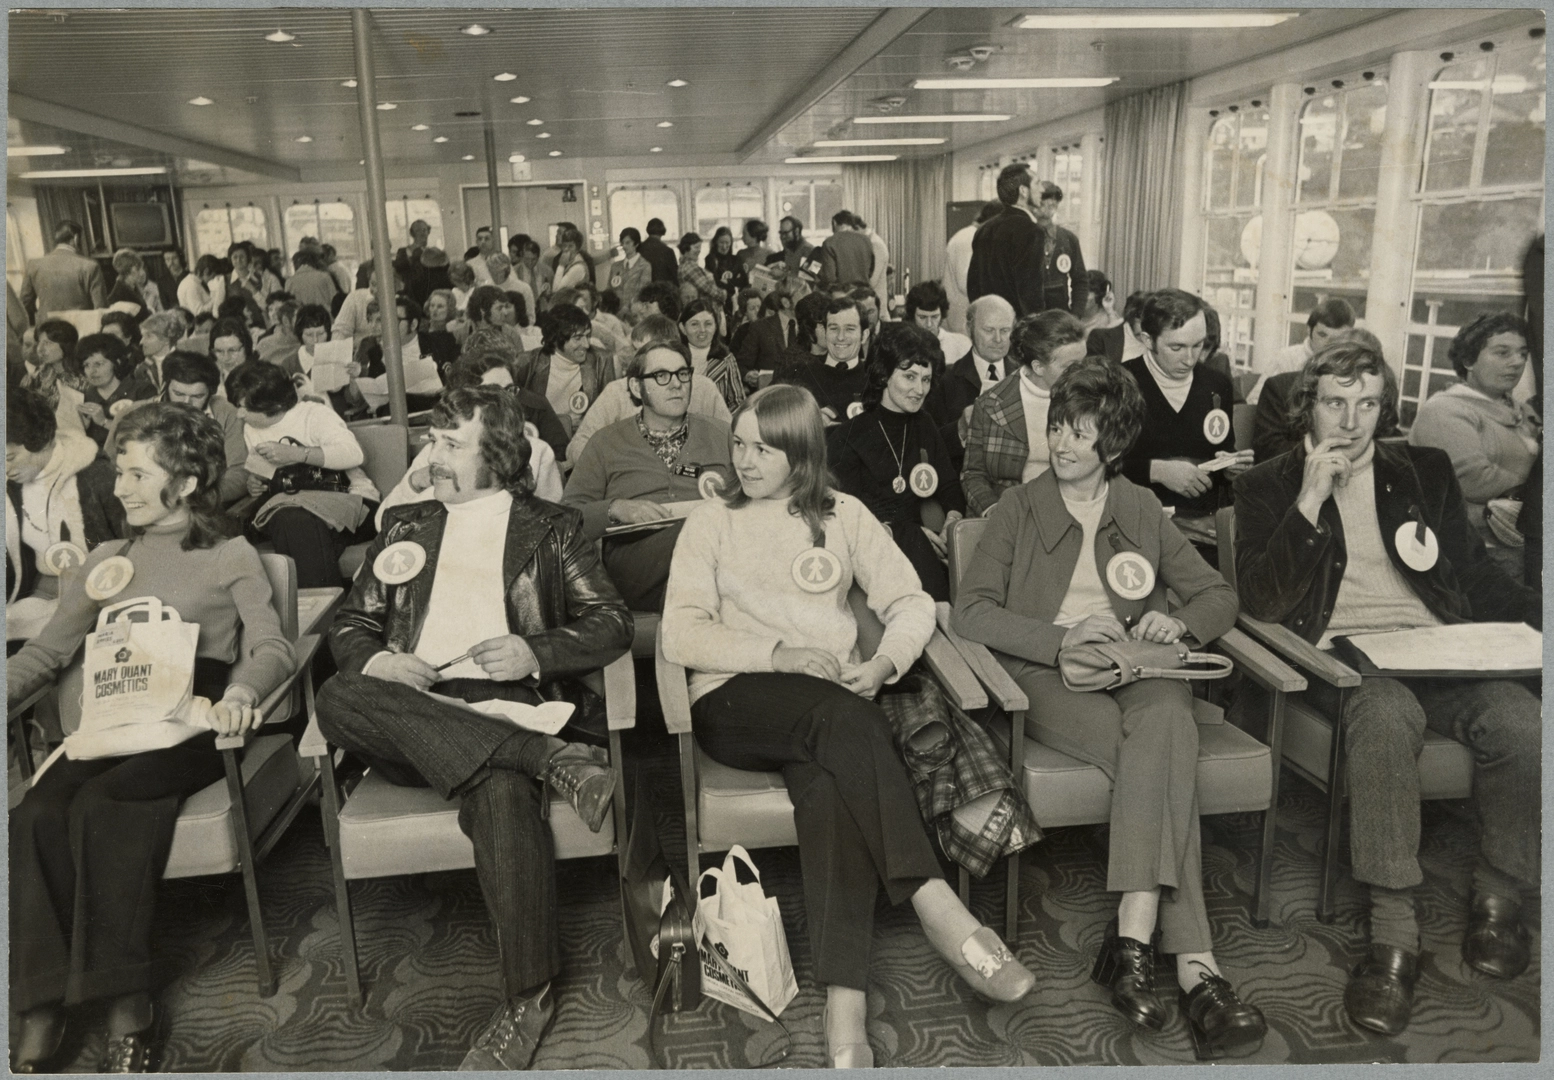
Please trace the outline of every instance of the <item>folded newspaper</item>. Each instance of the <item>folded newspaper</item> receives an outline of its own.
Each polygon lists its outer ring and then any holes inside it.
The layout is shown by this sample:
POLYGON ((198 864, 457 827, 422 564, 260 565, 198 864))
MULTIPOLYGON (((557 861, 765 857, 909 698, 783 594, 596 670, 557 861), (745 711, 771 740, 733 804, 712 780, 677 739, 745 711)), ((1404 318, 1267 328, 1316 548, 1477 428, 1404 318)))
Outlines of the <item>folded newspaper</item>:
POLYGON ((1379 669, 1385 671, 1452 671, 1488 672, 1541 670, 1543 655, 1542 634, 1525 623, 1485 623, 1468 623, 1348 636, 1347 640, 1379 669))

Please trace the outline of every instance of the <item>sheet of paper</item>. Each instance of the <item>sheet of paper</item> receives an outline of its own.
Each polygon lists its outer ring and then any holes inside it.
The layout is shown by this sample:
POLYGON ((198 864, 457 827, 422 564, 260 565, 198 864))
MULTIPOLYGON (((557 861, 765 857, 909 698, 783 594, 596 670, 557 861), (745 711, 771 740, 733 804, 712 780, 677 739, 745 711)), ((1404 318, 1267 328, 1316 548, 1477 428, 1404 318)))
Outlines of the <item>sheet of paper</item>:
POLYGON ((667 517, 650 522, 635 524, 625 524, 608 527, 605 531, 605 536, 615 536, 665 527, 683 519, 694 509, 702 504, 704 500, 695 500, 663 504, 667 517))
POLYGON ((1468 623, 1352 636, 1349 641, 1379 668, 1388 671, 1505 671, 1541 669, 1543 656, 1541 632, 1523 623, 1468 623))
POLYGON ((537 706, 495 699, 473 704, 451 697, 426 691, 421 691, 430 697, 459 708, 498 717, 507 720, 516 726, 554 736, 565 726, 575 710, 573 703, 562 701, 547 701, 537 706))
POLYGON ((320 343, 314 347, 313 367, 310 374, 313 385, 319 392, 328 393, 342 389, 349 382, 348 365, 353 361, 355 342, 353 338, 341 338, 320 343))

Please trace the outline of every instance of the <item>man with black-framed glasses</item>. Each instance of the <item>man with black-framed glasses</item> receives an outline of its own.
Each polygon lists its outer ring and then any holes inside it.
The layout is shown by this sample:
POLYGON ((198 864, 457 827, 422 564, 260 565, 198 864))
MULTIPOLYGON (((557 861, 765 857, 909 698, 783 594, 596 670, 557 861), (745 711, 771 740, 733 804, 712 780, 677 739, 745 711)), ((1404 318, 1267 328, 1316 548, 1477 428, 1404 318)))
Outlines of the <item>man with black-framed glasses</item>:
POLYGON ((661 611, 670 560, 686 508, 677 504, 692 503, 714 492, 701 488, 702 479, 710 474, 723 484, 733 476, 729 447, 729 426, 721 420, 688 412, 694 376, 687 349, 678 343, 649 343, 635 353, 624 380, 638 411, 594 434, 576 462, 562 502, 583 512, 585 538, 603 540, 604 567, 632 610, 661 611))

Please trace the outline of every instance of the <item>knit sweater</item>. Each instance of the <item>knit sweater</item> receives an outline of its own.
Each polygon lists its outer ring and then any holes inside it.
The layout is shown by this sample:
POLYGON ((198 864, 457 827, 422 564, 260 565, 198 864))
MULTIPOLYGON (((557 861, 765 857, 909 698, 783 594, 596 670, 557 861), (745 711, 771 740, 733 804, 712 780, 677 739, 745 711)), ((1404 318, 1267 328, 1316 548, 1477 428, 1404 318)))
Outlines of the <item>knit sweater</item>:
POLYGON ((1204 433, 1204 420, 1215 407, 1229 415, 1233 405, 1233 388, 1229 378, 1200 364, 1193 370, 1192 385, 1180 410, 1173 408, 1141 356, 1122 365, 1136 380, 1146 402, 1146 418, 1140 435, 1124 459, 1121 473, 1138 485, 1148 486, 1165 507, 1174 507, 1182 518, 1211 517, 1221 503, 1221 490, 1228 496, 1228 478, 1223 471, 1211 475, 1212 487, 1199 497, 1186 498, 1162 484, 1150 482, 1150 465, 1153 460, 1183 459, 1197 464, 1212 459, 1216 452, 1236 450, 1233 425, 1221 443, 1211 443, 1204 433))
POLYGON ((291 438, 304 447, 323 448, 323 467, 346 472, 350 481, 349 492, 376 501, 381 495, 361 467, 365 457, 360 445, 344 421, 329 406, 310 401, 302 401, 290 409, 273 425, 263 428, 244 426, 244 439, 250 452, 245 465, 249 473, 267 480, 274 475, 277 468, 256 451, 258 446, 291 438))
POLYGON ((1490 499, 1511 495, 1525 482, 1538 455, 1537 417, 1527 405, 1492 399, 1462 382, 1430 397, 1419 410, 1409 435, 1411 445, 1432 446, 1446 451, 1452 461, 1471 520, 1485 534, 1484 507, 1490 499))
POLYGON ((8 702, 17 702, 44 685, 69 664, 105 606, 135 597, 154 596, 175 609, 183 621, 200 624, 196 655, 232 664, 227 683, 245 686, 261 700, 295 670, 295 655, 272 604, 272 589, 256 551, 245 539, 235 538, 210 548, 185 551, 180 547, 186 527, 151 529, 126 544, 106 544, 91 552, 81 573, 65 577, 58 610, 46 628, 7 662, 8 702), (85 593, 85 580, 95 566, 116 553, 128 557, 135 571, 124 591, 104 603, 94 600, 85 593))
POLYGON ((608 525, 608 507, 615 499, 641 499, 664 504, 699 499, 698 474, 709 469, 722 473, 726 483, 735 477, 729 452, 729 430, 726 424, 693 414, 686 415, 687 439, 673 467, 667 466, 639 432, 635 414, 608 426, 591 439, 575 465, 562 502, 583 511, 585 537, 598 540, 608 525))
POLYGON ((825 521, 825 546, 841 563, 840 581, 822 594, 805 592, 795 582, 791 567, 799 554, 814 546, 809 527, 782 499, 754 501, 736 510, 720 500, 710 500, 690 513, 682 530, 671 564, 662 624, 665 657, 690 669, 690 697, 693 702, 739 673, 773 671, 773 654, 778 646, 815 648, 830 653, 843 665, 858 664, 857 625, 846 597, 855 581, 886 628, 875 655, 889 657, 895 669, 886 681, 893 682, 915 662, 935 630, 934 601, 922 590, 912 566, 884 528, 851 496, 836 492, 834 513, 825 521))

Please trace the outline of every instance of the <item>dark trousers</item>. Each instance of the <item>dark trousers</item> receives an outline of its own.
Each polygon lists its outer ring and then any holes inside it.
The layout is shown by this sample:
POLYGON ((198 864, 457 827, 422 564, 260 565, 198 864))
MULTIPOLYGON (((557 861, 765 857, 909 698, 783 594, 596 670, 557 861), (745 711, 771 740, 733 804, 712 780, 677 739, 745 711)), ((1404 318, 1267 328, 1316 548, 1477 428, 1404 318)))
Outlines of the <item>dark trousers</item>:
POLYGON ((802 674, 741 674, 697 700, 691 711, 699 745, 714 759, 732 768, 782 772, 794 808, 810 938, 818 982, 863 990, 867 985, 876 896, 882 882, 892 905, 908 899, 929 879, 943 876, 925 829, 904 766, 895 749, 888 719, 879 707, 835 683, 802 674))
POLYGON ((127 756, 83 761, 56 759, 9 817, 11 974, 12 1006, 23 1011, 50 1003, 73 1003, 149 990, 153 985, 151 935, 157 886, 166 867, 181 800, 224 776, 221 758, 214 748, 214 733, 207 733, 174 747, 127 756))
MULTIPOLYGON (((1344 716, 1351 826, 1352 866, 1355 880, 1392 889, 1410 888, 1423 882, 1418 857, 1420 834, 1418 758, 1426 728, 1466 744, 1474 758, 1472 801, 1480 828, 1481 861, 1530 887, 1540 881, 1541 741, 1541 700, 1520 684, 1509 680, 1394 679, 1369 677, 1349 695, 1344 716)), ((1336 691, 1318 682, 1306 692, 1313 705, 1330 713, 1337 707, 1336 691)))
MULTIPOLYGON (((406 685, 363 675, 339 673, 324 683, 317 700, 320 729, 331 743, 360 755, 395 785, 433 787, 443 798, 459 798, 459 826, 473 842, 477 876, 496 930, 501 969, 509 998, 529 993, 552 979, 562 967, 557 927, 553 840, 548 824, 540 817, 540 800, 549 796, 535 780, 549 759, 550 743, 546 736, 516 728, 511 723, 444 704, 406 685)), ((539 697, 523 686, 479 680, 451 680, 434 686, 434 692, 472 702, 497 698, 538 704, 539 697)))
POLYGON ((892 522, 889 527, 896 544, 908 558, 917 574, 924 590, 936 601, 948 602, 950 598, 947 567, 939 557, 920 525, 913 521, 892 522))
POLYGON ((627 605, 633 611, 662 612, 672 554, 683 524, 679 521, 673 525, 640 534, 605 539, 602 558, 606 571, 627 605))
POLYGON ((299 507, 289 507, 276 511, 259 531, 273 543, 277 553, 290 556, 296 563, 298 588, 338 587, 342 581, 338 558, 353 543, 369 540, 373 535, 373 511, 375 504, 369 503, 369 512, 362 526, 354 533, 346 533, 334 529, 317 516, 299 507))

